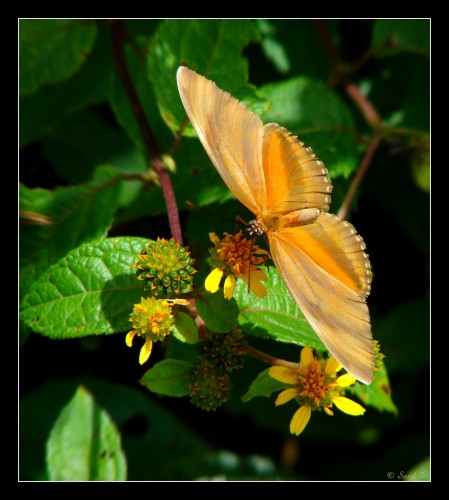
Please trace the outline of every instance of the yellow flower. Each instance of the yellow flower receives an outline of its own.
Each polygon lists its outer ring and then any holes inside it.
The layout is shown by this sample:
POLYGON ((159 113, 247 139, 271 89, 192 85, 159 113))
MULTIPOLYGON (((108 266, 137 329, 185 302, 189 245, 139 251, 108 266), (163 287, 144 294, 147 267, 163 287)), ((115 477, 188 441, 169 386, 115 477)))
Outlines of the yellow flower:
POLYGON ((141 298, 141 303, 134 305, 133 311, 129 320, 132 324, 133 329, 126 335, 126 343, 130 348, 136 335, 144 338, 145 342, 140 352, 139 363, 142 364, 146 362, 151 354, 153 342, 163 339, 166 335, 170 333, 174 320, 171 311, 171 304, 175 304, 188 305, 187 301, 183 299, 164 300, 152 298, 141 298))
POLYGON ((255 245, 252 240, 249 240, 244 237, 241 231, 234 235, 226 233, 224 237, 221 241, 215 233, 209 233, 210 240, 214 244, 214 248, 210 249, 211 257, 211 264, 214 268, 207 277, 205 283, 206 290, 215 293, 218 289, 223 276, 225 276, 224 287, 224 297, 231 300, 235 290, 236 278, 239 278, 246 282, 254 293, 260 297, 266 296, 266 289, 262 283, 264 281, 268 281, 264 271, 257 267, 265 262, 268 252, 255 245))
POLYGON ((282 391, 278 396, 275 402, 276 406, 286 403, 295 398, 300 407, 294 414, 290 424, 290 433, 298 435, 304 430, 311 416, 312 410, 323 410, 329 415, 334 415, 331 409, 334 405, 340 410, 347 414, 355 416, 361 415, 366 411, 362 406, 344 396, 344 389, 355 383, 357 379, 348 373, 337 377, 337 372, 343 368, 332 355, 326 360, 317 360, 313 355, 313 350, 309 347, 304 347, 301 352, 299 368, 292 368, 281 366, 274 366, 269 369, 269 374, 272 378, 292 386, 282 391))

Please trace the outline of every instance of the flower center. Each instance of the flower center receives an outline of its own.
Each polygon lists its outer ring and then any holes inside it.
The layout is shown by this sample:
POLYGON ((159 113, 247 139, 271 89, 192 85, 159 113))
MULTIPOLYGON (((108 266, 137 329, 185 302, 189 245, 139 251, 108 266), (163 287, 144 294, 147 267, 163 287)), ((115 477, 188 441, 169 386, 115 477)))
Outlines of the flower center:
POLYGON ((262 264, 264 262, 264 258, 260 256, 256 256, 254 253, 261 252, 257 245, 253 245, 251 240, 247 240, 241 232, 234 235, 226 234, 226 236, 221 242, 220 248, 216 249, 220 259, 228 265, 232 273, 236 276, 245 276, 249 273, 251 266, 262 264))
POLYGON ((310 400, 314 405, 319 406, 324 402, 327 393, 333 386, 324 383, 324 373, 320 364, 317 360, 315 360, 305 367, 300 369, 298 373, 298 379, 303 389, 299 394, 299 396, 310 400))

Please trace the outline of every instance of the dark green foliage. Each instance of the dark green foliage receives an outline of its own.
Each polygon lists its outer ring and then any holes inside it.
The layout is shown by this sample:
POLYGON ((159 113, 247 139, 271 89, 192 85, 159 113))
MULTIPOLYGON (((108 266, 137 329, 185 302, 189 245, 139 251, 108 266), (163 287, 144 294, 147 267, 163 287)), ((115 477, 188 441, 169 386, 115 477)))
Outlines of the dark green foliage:
POLYGON ((110 21, 29 19, 19 21, 20 153, 20 437, 19 477, 23 480, 296 480, 429 480, 429 360, 430 20, 247 20, 194 19, 110 21), (371 386, 355 385, 347 393, 368 408, 363 418, 314 412, 306 430, 292 442, 301 452, 292 463, 281 448, 289 437, 289 422, 296 408, 294 400, 276 409, 273 394, 284 386, 268 375, 267 364, 243 352, 260 353, 298 363, 301 347, 307 345, 326 356, 325 349, 287 291, 275 268, 267 261, 267 296, 262 299, 248 292, 248 285, 239 280, 232 300, 204 291, 211 234, 236 231, 236 214, 249 221, 251 214, 233 198, 211 163, 187 120, 176 85, 176 70, 181 64, 198 71, 241 100, 265 122, 278 122, 311 147, 327 167, 334 186, 331 211, 337 213, 374 137, 380 139, 346 216, 366 241, 374 278, 369 303, 374 334, 385 357, 371 386), (125 345, 133 305, 154 293, 146 281, 157 277, 167 289, 184 293, 184 302, 173 307, 173 334, 155 345, 148 363, 138 366, 136 350, 125 345), (166 169, 176 199, 183 239, 190 253, 181 255, 182 268, 160 277, 153 267, 138 271, 145 280, 137 280, 135 264, 151 240, 173 237, 167 215, 167 206, 156 167, 166 169), (117 67, 120 32, 125 38, 124 56, 131 81, 126 89, 117 67), (130 83, 139 99, 130 105, 130 83), (149 125, 145 136, 141 129, 142 119, 149 125), (187 200, 211 211, 191 208, 187 200))

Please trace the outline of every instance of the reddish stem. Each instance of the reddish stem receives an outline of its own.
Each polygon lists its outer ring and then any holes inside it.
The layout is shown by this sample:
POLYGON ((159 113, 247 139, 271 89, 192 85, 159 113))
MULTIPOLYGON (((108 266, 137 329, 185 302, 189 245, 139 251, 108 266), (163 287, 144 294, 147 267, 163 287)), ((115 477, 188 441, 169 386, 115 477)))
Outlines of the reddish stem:
POLYGON ((169 176, 163 165, 162 156, 159 146, 143 110, 142 104, 134 86, 131 76, 128 69, 124 47, 126 35, 126 26, 124 21, 116 20, 111 23, 112 42, 115 61, 120 79, 129 101, 134 115, 141 131, 146 146, 152 157, 152 162, 159 177, 165 200, 172 234, 175 240, 182 244, 182 236, 178 209, 171 181, 169 176))
POLYGON ((345 219, 346 216, 353 199, 366 173, 371 162, 373 156, 375 152, 380 144, 381 140, 380 136, 374 136, 361 162, 356 174, 354 178, 343 202, 337 214, 341 219, 345 219))

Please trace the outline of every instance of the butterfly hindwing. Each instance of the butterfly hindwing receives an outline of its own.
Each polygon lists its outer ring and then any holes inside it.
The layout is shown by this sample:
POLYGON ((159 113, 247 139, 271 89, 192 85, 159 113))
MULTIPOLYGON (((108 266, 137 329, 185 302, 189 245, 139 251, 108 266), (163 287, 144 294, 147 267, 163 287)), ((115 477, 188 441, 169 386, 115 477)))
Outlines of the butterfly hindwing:
POLYGON ((373 375, 373 367, 372 338, 369 313, 365 297, 369 293, 371 277, 369 260, 364 251, 365 246, 362 239, 356 233, 352 225, 331 214, 322 213, 314 224, 285 229, 281 232, 268 233, 271 255, 282 278, 303 313, 328 349, 344 368, 364 383, 370 383, 373 375))

